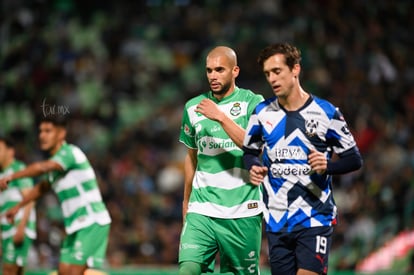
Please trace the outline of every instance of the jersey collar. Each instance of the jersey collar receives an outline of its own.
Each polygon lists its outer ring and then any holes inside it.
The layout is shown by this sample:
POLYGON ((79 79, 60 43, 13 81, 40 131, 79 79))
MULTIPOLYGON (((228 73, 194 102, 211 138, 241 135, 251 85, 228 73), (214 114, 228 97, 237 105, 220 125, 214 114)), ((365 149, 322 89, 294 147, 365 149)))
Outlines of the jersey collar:
POLYGON ((212 91, 210 90, 208 94, 208 98, 217 103, 225 102, 231 99, 237 95, 240 89, 238 86, 235 86, 235 87, 232 93, 229 95, 220 100, 214 97, 212 91))

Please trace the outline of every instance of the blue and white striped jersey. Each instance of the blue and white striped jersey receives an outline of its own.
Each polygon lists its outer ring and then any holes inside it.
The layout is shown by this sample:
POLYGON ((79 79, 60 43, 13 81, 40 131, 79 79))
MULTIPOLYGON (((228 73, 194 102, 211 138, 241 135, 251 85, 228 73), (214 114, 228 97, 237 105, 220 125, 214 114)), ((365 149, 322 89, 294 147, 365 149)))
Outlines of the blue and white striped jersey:
POLYGON ((257 151, 257 155, 263 150, 262 160, 264 165, 270 169, 264 183, 265 188, 264 201, 266 208, 265 217, 267 224, 266 230, 273 232, 290 232, 305 228, 321 226, 331 226, 336 223, 337 210, 332 193, 332 175, 319 175, 313 172, 307 160, 310 149, 315 149, 326 154, 328 161, 332 156, 333 152, 339 154, 356 146, 355 140, 347 127, 346 122, 338 109, 327 101, 312 95, 302 107, 296 111, 286 111, 278 103, 277 98, 273 97, 262 102, 257 106, 249 121, 244 142, 245 149, 257 151))

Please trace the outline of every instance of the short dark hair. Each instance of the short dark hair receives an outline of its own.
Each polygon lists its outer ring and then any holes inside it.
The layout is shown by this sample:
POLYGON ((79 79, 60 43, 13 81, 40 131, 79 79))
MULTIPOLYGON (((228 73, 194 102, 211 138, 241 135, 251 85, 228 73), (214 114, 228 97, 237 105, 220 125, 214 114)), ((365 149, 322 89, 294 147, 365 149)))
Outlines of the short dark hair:
POLYGON ((38 124, 40 125, 42 123, 51 123, 55 126, 59 127, 66 128, 67 124, 67 119, 65 116, 61 115, 47 115, 49 116, 44 116, 40 117, 39 122, 38 124))
POLYGON ((15 143, 14 142, 10 137, 6 136, 0 136, 0 142, 4 142, 7 148, 13 148, 15 147, 15 143))
POLYGON ((301 51, 294 46, 288 43, 277 43, 268 46, 261 50, 257 59, 258 64, 259 64, 262 68, 265 61, 272 56, 276 54, 280 54, 284 55, 285 59, 286 65, 292 70, 295 64, 300 64, 301 58, 301 51))

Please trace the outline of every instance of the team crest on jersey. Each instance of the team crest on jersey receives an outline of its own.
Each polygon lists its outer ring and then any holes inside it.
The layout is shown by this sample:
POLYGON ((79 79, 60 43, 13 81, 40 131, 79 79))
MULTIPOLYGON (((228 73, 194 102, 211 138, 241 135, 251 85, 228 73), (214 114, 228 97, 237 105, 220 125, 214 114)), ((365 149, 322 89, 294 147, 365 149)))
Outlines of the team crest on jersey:
POLYGON ((306 120, 305 123, 306 134, 311 137, 315 135, 317 131, 316 131, 318 127, 318 121, 314 119, 308 119, 310 120, 306 120))
POLYGON ((238 103, 234 103, 233 107, 230 110, 231 115, 236 116, 238 116, 241 112, 241 108, 240 103, 236 102, 238 103))
POLYGON ((346 135, 351 135, 351 133, 346 123, 341 129, 342 132, 346 135))

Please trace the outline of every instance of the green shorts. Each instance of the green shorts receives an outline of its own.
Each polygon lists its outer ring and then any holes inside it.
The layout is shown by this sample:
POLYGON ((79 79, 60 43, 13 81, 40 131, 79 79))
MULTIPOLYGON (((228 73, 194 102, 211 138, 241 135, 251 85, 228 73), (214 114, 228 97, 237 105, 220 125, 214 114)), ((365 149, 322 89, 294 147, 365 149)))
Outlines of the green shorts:
POLYGON ((187 213, 186 220, 181 235, 179 255, 179 263, 186 262, 195 262, 201 264, 202 272, 207 272, 209 264, 214 261, 217 251, 220 255, 220 272, 231 272, 235 274, 259 274, 259 263, 262 234, 262 215, 244 218, 234 219, 222 219, 209 217, 194 213, 187 213))
POLYGON ((13 241, 13 237, 2 240, 2 250, 3 254, 2 257, 3 263, 15 264, 18 266, 25 266, 27 263, 27 258, 29 250, 33 242, 34 241, 26 236, 24 239, 22 244, 16 246, 13 241))
POLYGON ((102 225, 94 224, 67 236, 62 243, 60 254, 60 262, 69 264, 82 265, 86 264, 89 268, 97 268, 101 267, 105 259, 108 242, 110 227, 110 225, 102 225))

